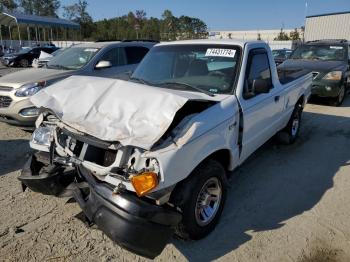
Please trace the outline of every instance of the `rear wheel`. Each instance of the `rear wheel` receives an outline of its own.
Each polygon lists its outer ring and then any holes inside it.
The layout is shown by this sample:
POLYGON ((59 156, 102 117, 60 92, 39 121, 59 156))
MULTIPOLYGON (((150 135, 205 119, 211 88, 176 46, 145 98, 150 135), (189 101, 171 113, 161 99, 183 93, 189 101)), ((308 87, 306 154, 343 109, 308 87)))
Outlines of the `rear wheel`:
POLYGON ((175 200, 175 204, 182 210, 183 218, 176 231, 176 234, 181 238, 194 240, 203 238, 213 231, 219 220, 222 212, 226 197, 226 174, 222 165, 218 162, 214 160, 209 160, 195 169, 188 179, 184 180, 177 188, 173 197, 175 200))
POLYGON ((336 98, 332 98, 330 102, 331 105, 336 106, 340 106, 343 102, 345 98, 346 94, 346 89, 344 84, 340 89, 338 96, 336 98))
POLYGON ((287 144, 293 144, 296 140, 298 136, 300 131, 301 121, 302 112, 303 108, 301 104, 298 103, 295 107, 292 114, 290 119, 286 127, 280 132, 278 137, 282 143, 287 144))
POLYGON ((29 61, 26 59, 21 59, 19 63, 21 67, 28 67, 29 65, 29 61))

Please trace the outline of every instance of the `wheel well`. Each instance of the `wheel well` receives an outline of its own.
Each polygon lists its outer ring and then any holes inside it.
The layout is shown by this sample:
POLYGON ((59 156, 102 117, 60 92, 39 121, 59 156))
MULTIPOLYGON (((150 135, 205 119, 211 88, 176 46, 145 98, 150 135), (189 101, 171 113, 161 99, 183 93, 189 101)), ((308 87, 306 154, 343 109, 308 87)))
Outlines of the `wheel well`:
POLYGON ((215 152, 210 155, 204 160, 202 162, 209 160, 207 159, 212 159, 218 161, 223 166, 225 170, 229 170, 228 169, 230 165, 231 157, 230 151, 227 149, 222 149, 215 152))
POLYGON ((305 98, 303 94, 298 100, 296 104, 297 105, 301 105, 301 107, 304 107, 304 100, 305 98))
POLYGON ((214 160, 220 163, 226 171, 228 171, 230 164, 231 158, 231 154, 229 150, 227 149, 221 149, 211 154, 202 161, 196 166, 188 177, 181 181, 177 183, 170 196, 169 202, 177 206, 181 206, 188 197, 188 195, 192 193, 191 192, 185 185, 188 180, 192 178, 193 171, 198 168, 204 163, 209 160, 214 160))

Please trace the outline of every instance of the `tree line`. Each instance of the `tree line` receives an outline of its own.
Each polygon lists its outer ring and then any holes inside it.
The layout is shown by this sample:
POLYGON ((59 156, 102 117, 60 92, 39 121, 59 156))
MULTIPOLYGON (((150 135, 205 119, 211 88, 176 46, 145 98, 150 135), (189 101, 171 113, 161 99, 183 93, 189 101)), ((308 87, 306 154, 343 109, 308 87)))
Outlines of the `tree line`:
MULTIPOLYGON (((19 12, 27 14, 54 17, 58 17, 59 12, 62 10, 63 17, 79 24, 81 28, 79 32, 68 32, 62 29, 55 29, 54 40, 63 40, 66 38, 78 38, 91 41, 98 40, 137 39, 148 39, 165 41, 183 39, 189 39, 206 38, 208 34, 207 30, 207 25, 200 19, 183 15, 179 17, 174 16, 170 10, 165 10, 162 14, 160 18, 152 17, 147 17, 145 10, 137 10, 121 16, 94 22, 87 10, 88 4, 87 0, 79 0, 75 3, 71 5, 61 6, 60 0, 0 0, 0 11, 19 12)), ((21 28, 25 36, 26 30, 27 29, 21 28)), ((11 34, 16 37, 16 30, 11 34)))

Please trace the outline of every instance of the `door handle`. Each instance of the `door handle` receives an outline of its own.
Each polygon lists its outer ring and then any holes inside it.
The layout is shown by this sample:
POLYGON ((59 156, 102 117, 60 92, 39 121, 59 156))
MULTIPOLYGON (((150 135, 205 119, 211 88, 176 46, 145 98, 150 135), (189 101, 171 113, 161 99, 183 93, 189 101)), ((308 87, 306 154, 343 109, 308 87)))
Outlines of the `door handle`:
POLYGON ((280 96, 275 96, 274 99, 275 102, 278 102, 280 98, 280 96))

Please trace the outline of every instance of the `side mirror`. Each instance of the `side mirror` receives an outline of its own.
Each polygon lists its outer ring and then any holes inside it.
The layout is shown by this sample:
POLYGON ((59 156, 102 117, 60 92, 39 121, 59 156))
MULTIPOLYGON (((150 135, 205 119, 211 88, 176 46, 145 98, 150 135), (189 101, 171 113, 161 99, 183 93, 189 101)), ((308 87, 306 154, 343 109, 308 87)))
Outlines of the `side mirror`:
POLYGON ((271 86, 271 82, 267 80, 263 79, 254 79, 253 82, 253 90, 255 94, 268 93, 269 93, 271 86))
POLYGON ((102 60, 100 61, 96 64, 95 69, 101 69, 108 68, 112 67, 112 65, 110 61, 109 61, 102 60))

